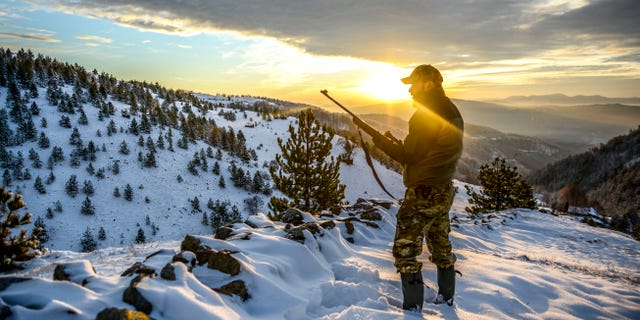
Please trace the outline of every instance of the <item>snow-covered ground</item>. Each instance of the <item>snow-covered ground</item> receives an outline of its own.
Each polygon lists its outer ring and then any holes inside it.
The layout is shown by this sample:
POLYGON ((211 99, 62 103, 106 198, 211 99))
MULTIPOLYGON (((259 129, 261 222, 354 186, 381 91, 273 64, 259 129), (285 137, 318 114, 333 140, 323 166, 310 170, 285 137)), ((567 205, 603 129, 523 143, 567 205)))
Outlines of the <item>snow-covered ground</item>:
MULTIPOLYGON (((435 266, 429 262, 425 252, 419 259, 424 262, 425 305, 423 314, 404 311, 397 307, 402 299, 399 278, 394 268, 391 253, 397 204, 387 210, 377 207, 384 220, 376 222, 380 228, 371 228, 355 221, 354 244, 346 242, 346 229, 341 225, 312 236, 305 232, 306 240, 302 243, 285 238, 282 223, 272 224, 262 213, 249 218, 253 227, 239 223, 234 228, 238 234, 250 233, 249 238, 240 236, 224 241, 201 235, 200 240, 215 250, 230 249, 241 264, 241 272, 235 276, 204 268, 195 268, 191 274, 182 263, 174 263, 177 280, 171 281, 159 277, 143 279, 137 288, 154 306, 150 316, 156 319, 501 319, 640 319, 640 269, 639 242, 623 234, 582 224, 569 217, 557 216, 524 209, 510 210, 475 220, 468 219, 463 207, 467 205, 467 195, 458 193, 451 214, 453 222, 451 238, 458 261, 455 267, 464 275, 457 278, 457 290, 454 307, 430 304, 435 295, 435 266), (209 289, 237 279, 245 281, 250 298, 244 302, 237 296, 226 296, 209 289)), ((37 279, 14 284, 0 292, 0 298, 12 307, 13 319, 71 319, 66 310, 74 310, 73 319, 93 319, 98 312, 106 307, 133 308, 121 299, 133 276, 121 278, 121 273, 136 261, 142 261, 159 271, 180 248, 179 240, 118 248, 108 248, 85 254, 67 251, 55 251, 30 263, 29 268, 17 274, 37 279), (98 274, 86 286, 51 280, 56 263, 83 260, 90 260, 98 274), (170 249, 150 258, 144 257, 162 249, 170 249)), ((309 214, 304 220, 314 220, 309 214)), ((456 183, 461 191, 463 183, 456 183)))

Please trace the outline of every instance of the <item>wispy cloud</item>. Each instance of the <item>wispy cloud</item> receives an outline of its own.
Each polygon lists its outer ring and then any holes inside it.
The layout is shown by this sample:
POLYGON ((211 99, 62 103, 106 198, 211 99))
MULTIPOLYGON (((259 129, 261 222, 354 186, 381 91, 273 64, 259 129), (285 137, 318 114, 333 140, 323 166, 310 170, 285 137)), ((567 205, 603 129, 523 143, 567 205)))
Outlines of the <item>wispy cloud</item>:
POLYGON ((22 39, 39 41, 43 42, 54 43, 58 43, 62 41, 58 39, 57 39, 39 36, 35 35, 27 34, 12 33, 6 32, 0 32, 0 37, 5 37, 22 39))
POLYGON ((187 45, 178 44, 177 47, 184 49, 191 49, 192 47, 193 46, 187 45))
POLYGON ((98 36, 94 35, 76 35, 75 38, 81 40, 92 41, 99 42, 104 44, 108 44, 112 43, 112 39, 98 36))

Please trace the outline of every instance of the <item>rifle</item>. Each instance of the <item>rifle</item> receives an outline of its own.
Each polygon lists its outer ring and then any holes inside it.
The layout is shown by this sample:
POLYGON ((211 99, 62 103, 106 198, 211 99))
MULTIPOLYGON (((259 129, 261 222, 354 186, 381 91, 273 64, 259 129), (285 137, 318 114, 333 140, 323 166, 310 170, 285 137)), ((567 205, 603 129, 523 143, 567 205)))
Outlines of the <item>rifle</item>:
POLYGON ((353 120, 356 125, 368 134, 375 139, 382 139, 385 137, 391 139, 395 143, 401 143, 403 142, 393 136, 390 131, 387 131, 383 134, 382 134, 364 121, 340 103, 334 99, 329 95, 327 89, 319 91, 346 112, 353 117, 353 120))
MULTIPOLYGON (((384 139, 385 137, 390 139, 396 143, 403 143, 397 139, 388 131, 383 135, 376 130, 353 113, 329 95, 327 89, 319 91, 354 118, 353 119, 354 123, 360 128, 369 134, 372 138, 377 139, 384 139)), ((373 162, 367 148, 361 133, 360 130, 358 130, 367 163, 370 167, 376 181, 385 193, 391 197, 392 199, 396 199, 385 187, 378 175, 373 164, 373 162)))

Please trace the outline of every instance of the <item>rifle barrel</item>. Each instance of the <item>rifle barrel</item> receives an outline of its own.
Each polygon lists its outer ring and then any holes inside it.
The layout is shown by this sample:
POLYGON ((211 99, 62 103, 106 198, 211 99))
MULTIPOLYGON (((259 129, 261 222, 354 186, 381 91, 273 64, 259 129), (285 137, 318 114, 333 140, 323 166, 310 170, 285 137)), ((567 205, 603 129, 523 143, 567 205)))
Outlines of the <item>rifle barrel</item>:
POLYGON ((358 117, 357 116, 341 104, 329 95, 327 90, 325 89, 323 90, 320 91, 320 92, 337 105, 349 114, 354 117, 358 117))

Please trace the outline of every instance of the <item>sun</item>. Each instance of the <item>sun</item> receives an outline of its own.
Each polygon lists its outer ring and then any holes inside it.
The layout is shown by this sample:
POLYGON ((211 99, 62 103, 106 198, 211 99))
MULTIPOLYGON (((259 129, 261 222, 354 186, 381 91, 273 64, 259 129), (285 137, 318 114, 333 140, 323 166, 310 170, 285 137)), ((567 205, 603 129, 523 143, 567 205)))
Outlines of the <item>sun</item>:
POLYGON ((357 89, 367 95, 388 102, 403 100, 409 98, 408 86, 402 83, 400 79, 407 76, 408 72, 404 69, 392 67, 388 67, 373 72, 367 77, 363 79, 357 89))

